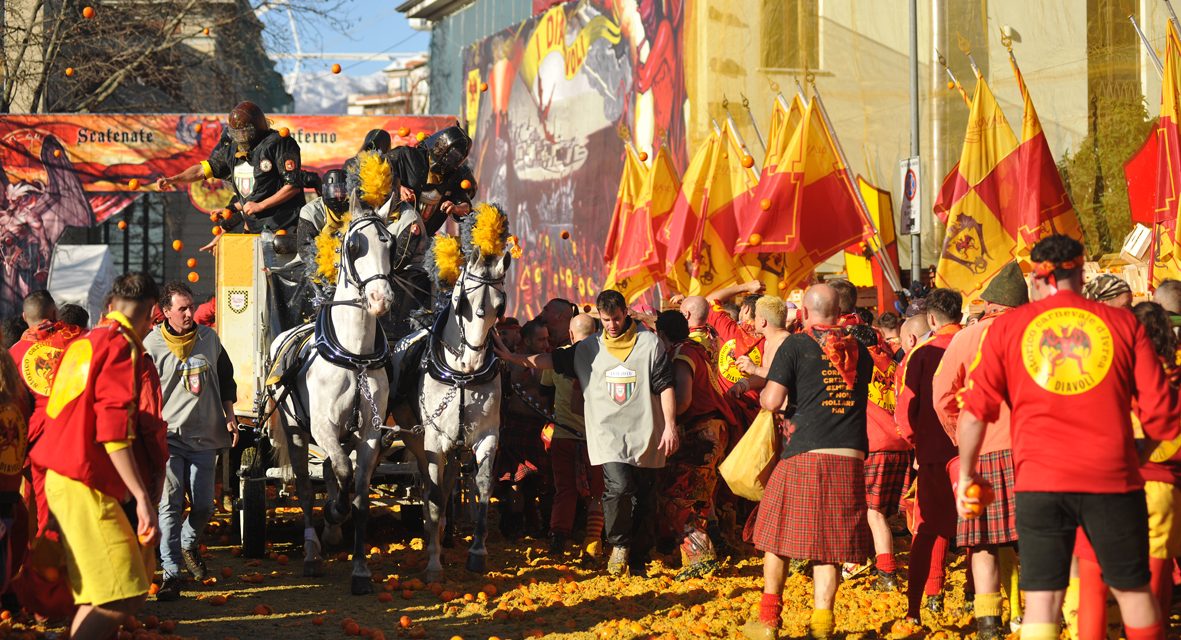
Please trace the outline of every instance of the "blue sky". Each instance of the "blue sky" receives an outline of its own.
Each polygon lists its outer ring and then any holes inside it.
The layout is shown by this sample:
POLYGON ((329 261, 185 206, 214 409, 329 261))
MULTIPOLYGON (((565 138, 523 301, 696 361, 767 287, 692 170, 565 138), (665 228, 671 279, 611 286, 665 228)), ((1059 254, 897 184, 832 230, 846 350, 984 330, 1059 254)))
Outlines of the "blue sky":
MULTIPOLYGON (((430 33, 411 30, 406 18, 395 10, 402 0, 351 0, 345 3, 343 17, 354 27, 347 33, 336 32, 323 24, 310 23, 301 19, 297 26, 304 52, 350 53, 403 52, 425 51, 429 47, 430 33)), ((303 71, 308 72, 327 70, 337 61, 342 65, 344 74, 352 76, 367 75, 378 71, 389 63, 385 61, 372 62, 324 58, 303 60, 303 71)), ((286 15, 275 15, 264 17, 268 28, 290 29, 286 15)), ((291 60, 281 60, 278 66, 280 73, 291 69, 291 60)))

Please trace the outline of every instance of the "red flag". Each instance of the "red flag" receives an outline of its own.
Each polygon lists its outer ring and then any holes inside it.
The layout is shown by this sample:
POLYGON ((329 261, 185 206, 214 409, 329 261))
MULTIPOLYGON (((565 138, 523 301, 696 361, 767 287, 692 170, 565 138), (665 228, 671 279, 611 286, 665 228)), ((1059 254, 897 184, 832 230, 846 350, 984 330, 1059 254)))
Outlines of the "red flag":
POLYGON ((1141 148, 1128 160, 1124 163, 1124 170, 1132 221, 1151 227, 1155 221, 1156 195, 1156 174, 1159 151, 1159 143, 1155 127, 1149 133, 1141 148))

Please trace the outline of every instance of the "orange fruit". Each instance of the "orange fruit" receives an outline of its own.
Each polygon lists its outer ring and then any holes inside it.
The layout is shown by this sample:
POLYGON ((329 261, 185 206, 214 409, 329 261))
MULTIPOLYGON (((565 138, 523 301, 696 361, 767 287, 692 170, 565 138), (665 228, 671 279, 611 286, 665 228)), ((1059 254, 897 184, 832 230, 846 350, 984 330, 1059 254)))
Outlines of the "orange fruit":
POLYGON ((222 567, 220 574, 225 578, 229 578, 233 576, 234 570, 230 567, 222 567))
POLYGON ((426 134, 423 132, 418 132, 415 137, 418 142, 422 141, 426 138, 426 134))
POLYGON ((211 31, 209 27, 205 27, 202 31, 203 36, 209 36, 211 31))
POLYGON ((475 597, 472 593, 467 593, 463 595, 463 599, 465 603, 471 603, 475 601, 475 597))
POLYGON ((270 615, 273 613, 273 609, 266 605, 260 604, 253 608, 252 614, 261 616, 270 615))
MULTIPOLYGON (((185 264, 190 268, 195 268, 197 265, 197 258, 189 258, 185 264)), ((232 569, 228 568, 223 568, 223 575, 226 570, 228 570, 232 573, 232 569)), ((227 574, 226 577, 230 577, 227 574)))
POLYGON ((311 623, 316 626, 321 626, 324 624, 325 620, 323 616, 317 616, 311 619, 311 623))
POLYGON ((749 168, 753 167, 754 161, 753 157, 749 155, 745 155, 742 159, 742 166, 745 168, 749 168))
POLYGON ((207 599, 208 603, 213 606, 220 606, 226 604, 228 598, 224 595, 214 595, 207 599))
POLYGON ((212 232, 214 236, 219 236, 223 234, 224 230, 219 226, 215 227, 214 227, 212 232))
POLYGON ((126 230, 128 225, 127 226, 127 222, 124 220, 120 220, 117 225, 118 229, 121 230, 126 230))
POLYGON ((491 597, 495 596, 498 591, 496 586, 490 583, 483 586, 482 591, 484 593, 491 597))
POLYGON ((190 272, 187 277, 190 282, 194 283, 198 282, 200 277, 197 272, 190 272))
POLYGON ((173 250, 178 251, 182 251, 184 246, 183 241, 177 239, 172 242, 172 246, 173 250))
POLYGON ((399 618, 399 626, 404 629, 410 628, 412 624, 412 621, 410 617, 406 615, 404 615, 399 618))
POLYGON ((760 200, 760 208, 765 211, 770 209, 772 205, 772 200, 765 198, 760 200))
POLYGON ((411 590, 404 590, 402 593, 402 597, 405 599, 409 599, 413 598, 414 592, 411 590))
MULTIPOLYGON (((346 634, 352 636, 356 636, 360 634, 360 626, 355 621, 350 621, 344 625, 344 630, 346 634)), ((340 65, 336 65, 337 67, 340 65)))
POLYGON ((67 77, 71 77, 75 75, 75 70, 71 67, 67 67, 64 72, 67 77))
POLYGON ((408 136, 410 132, 409 128, 405 127, 400 127, 397 132, 398 136, 403 137, 404 137, 408 136))
POLYGON ((951 90, 955 88, 955 83, 949 80, 947 83, 947 90, 951 90))
POLYGON ((142 622, 144 627, 148 629, 152 629, 158 627, 160 623, 159 618, 154 615, 149 615, 144 618, 142 622))
POLYGON ((570 239, 570 234, 568 230, 562 230, 560 234, 561 239, 566 240, 570 239))
POLYGON ((760 234, 755 233, 750 236, 747 243, 751 246, 758 246, 761 244, 762 238, 760 234))
POLYGON ((466 179, 465 179, 461 181, 460 185, 461 189, 467 190, 471 188, 471 181, 466 179))
POLYGON ((83 18, 88 20, 95 18, 95 12, 94 8, 90 6, 87 6, 82 9, 82 14, 83 18))
POLYGON ((61 158, 62 153, 60 149, 55 149, 53 152, 53 157, 57 158, 61 158))
POLYGON ((202 129, 202 124, 198 123, 194 125, 194 132, 199 134, 202 129))
POLYGON ((641 151, 638 153, 639 160, 643 162, 647 160, 649 156, 648 156, 647 152, 641 151))
POLYGON ((160 585, 156 583, 152 583, 149 587, 148 591, 150 595, 154 595, 160 590, 160 585))
POLYGON ((383 591, 378 594, 377 598, 380 602, 387 603, 392 602, 393 598, 392 594, 388 592, 383 591))
POLYGON ((129 190, 138 190, 140 183, 138 179, 134 179, 129 180, 128 185, 129 190))
POLYGON ((289 136, 290 132, 289 128, 285 127, 281 127, 278 132, 280 136, 285 138, 289 136))
POLYGON ((284 554, 280 554, 275 558, 279 565, 284 565, 288 564, 289 560, 288 556, 284 554))
POLYGON ((341 73, 342 69, 341 65, 339 64, 333 64, 331 68, 331 70, 333 74, 337 74, 341 73))
POLYGON ((288 231, 285 229, 279 229, 275 231, 275 235, 278 236, 284 236, 288 234, 288 231))
POLYGON ((176 630, 177 622, 173 620, 165 620, 161 622, 159 627, 161 632, 168 634, 172 634, 171 633, 176 630))
POLYGON ((481 92, 486 92, 488 89, 488 84, 485 82, 481 82, 480 87, 479 87, 481 92))
POLYGON ((223 210, 220 214, 220 218, 223 220, 229 220, 233 215, 233 211, 227 208, 223 210))

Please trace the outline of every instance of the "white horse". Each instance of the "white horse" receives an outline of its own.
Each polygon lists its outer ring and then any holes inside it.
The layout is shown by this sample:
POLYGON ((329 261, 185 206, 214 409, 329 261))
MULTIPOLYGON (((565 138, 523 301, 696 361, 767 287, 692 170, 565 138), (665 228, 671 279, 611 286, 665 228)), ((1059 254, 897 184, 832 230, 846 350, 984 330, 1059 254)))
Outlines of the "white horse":
MULTIPOLYGON (((335 542, 341 539, 340 524, 351 515, 354 528, 352 594, 372 593, 371 573, 366 564, 365 534, 368 516, 370 480, 378 461, 381 444, 380 425, 386 415, 389 384, 386 368, 390 351, 377 321, 395 302, 390 280, 391 252, 394 239, 383 218, 368 210, 354 216, 342 238, 334 298, 323 305, 315 321, 314 355, 284 401, 287 416, 300 415, 295 403, 302 403, 310 417, 310 437, 326 452, 328 459, 324 475, 329 496, 324 509, 326 541, 335 542), (350 505, 349 490, 354 490, 350 505)), ((308 472, 307 432, 298 425, 288 425, 275 440, 281 465, 289 461, 293 469, 305 527, 304 575, 319 575, 323 570, 321 547, 311 516, 314 496, 308 472)), ((271 347, 272 361, 287 335, 278 336, 271 347)))
MULTIPOLYGON (((463 456, 473 453, 476 465, 477 504, 473 537, 466 566, 469 571, 483 573, 486 568, 486 519, 493 487, 492 472, 499 434, 501 393, 499 366, 492 349, 490 333, 506 301, 504 281, 511 259, 507 251, 488 256, 469 242, 472 221, 465 219, 464 238, 465 263, 452 291, 448 308, 437 317, 427 345, 418 405, 422 431, 407 437, 406 442, 416 454, 425 488, 424 518, 428 542, 427 580, 432 582, 441 579, 440 549, 445 517, 463 456)), ((497 211, 500 224, 504 224, 503 213, 497 211)))

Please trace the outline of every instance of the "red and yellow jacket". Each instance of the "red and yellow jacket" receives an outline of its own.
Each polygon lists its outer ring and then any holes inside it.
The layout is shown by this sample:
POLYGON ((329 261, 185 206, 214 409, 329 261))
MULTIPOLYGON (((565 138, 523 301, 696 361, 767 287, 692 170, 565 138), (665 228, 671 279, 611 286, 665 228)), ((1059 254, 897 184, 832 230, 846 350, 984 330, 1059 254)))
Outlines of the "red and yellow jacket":
POLYGON ((45 407, 46 422, 43 434, 29 455, 35 464, 78 481, 119 500, 124 499, 129 492, 108 456, 106 445, 130 441, 141 477, 152 495, 157 495, 167 457, 166 425, 160 416, 160 388, 157 371, 123 314, 112 313, 92 331, 71 343, 62 358, 45 407))
POLYGON ((83 329, 74 325, 48 322, 38 327, 30 327, 10 349, 10 353, 23 382, 33 397, 33 414, 29 421, 28 437, 29 443, 35 443, 42 433, 48 396, 59 365, 66 349, 71 343, 83 334, 83 329))

